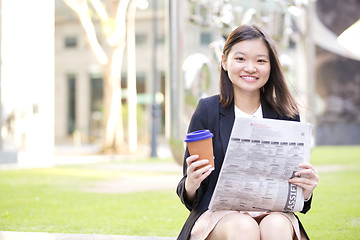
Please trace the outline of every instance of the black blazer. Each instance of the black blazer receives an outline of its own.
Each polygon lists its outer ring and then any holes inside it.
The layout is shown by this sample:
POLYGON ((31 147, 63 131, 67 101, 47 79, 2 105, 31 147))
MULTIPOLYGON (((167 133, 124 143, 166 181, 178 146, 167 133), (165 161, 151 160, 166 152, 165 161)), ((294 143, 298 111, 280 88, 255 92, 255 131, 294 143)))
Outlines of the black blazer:
MULTIPOLYGON (((193 202, 189 202, 186 198, 185 193, 185 181, 187 174, 187 165, 185 161, 189 155, 188 148, 185 152, 183 167, 183 177, 180 181, 177 187, 177 193, 182 202, 190 212, 190 213, 177 239, 182 240, 189 239, 192 228, 197 219, 207 210, 222 166, 229 140, 235 118, 234 107, 233 105, 225 109, 220 103, 220 99, 219 95, 214 95, 214 96, 206 98, 200 100, 196 109, 194 112, 189 125, 188 132, 191 132, 199 130, 208 129, 214 134, 213 142, 215 169, 201 184, 196 194, 196 198, 193 202)), ((299 121, 299 115, 295 118, 282 117, 277 114, 265 100, 261 98, 263 117, 267 118, 285 120, 299 121)), ((309 201, 305 202, 303 210, 300 212, 305 213, 311 208, 311 198, 309 201)), ((302 225, 299 220, 300 229, 306 236, 309 239, 302 225)))

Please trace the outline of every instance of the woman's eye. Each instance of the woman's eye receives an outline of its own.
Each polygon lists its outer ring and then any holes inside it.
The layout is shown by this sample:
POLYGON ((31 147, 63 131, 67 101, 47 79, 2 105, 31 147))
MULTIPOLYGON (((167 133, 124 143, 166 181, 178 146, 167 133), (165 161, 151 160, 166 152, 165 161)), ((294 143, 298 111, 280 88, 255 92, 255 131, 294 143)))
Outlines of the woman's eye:
POLYGON ((244 58, 242 57, 237 57, 236 60, 240 61, 244 61, 244 58))

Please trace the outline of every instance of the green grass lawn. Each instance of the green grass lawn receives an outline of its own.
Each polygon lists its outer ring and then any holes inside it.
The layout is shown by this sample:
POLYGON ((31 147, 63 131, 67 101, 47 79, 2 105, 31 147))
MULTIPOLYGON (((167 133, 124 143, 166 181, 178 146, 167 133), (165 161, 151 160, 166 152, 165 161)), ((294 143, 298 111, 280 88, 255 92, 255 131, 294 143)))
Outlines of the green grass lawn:
POLYGON ((314 193, 314 197, 311 210, 306 214, 298 214, 308 233, 312 239, 322 239, 331 240, 335 239, 342 240, 360 240, 360 146, 352 147, 318 147, 312 150, 311 159, 312 164, 319 166, 330 164, 333 165, 340 165, 345 168, 339 171, 319 172, 320 179, 317 187, 314 193))
MULTIPOLYGON (((97 181, 103 181, 110 178, 131 176, 142 174, 153 174, 155 173, 105 170, 94 169, 93 164, 82 166, 78 165, 39 169, 8 170, 0 172, 0 231, 10 231, 74 233, 88 233, 101 234, 177 236, 180 227, 185 220, 187 212, 182 206, 175 193, 175 189, 171 191, 154 191, 123 194, 105 193, 93 193, 82 190, 90 186, 97 181)), ((150 160, 156 164, 164 160, 150 160)), ((139 164, 144 161, 140 159, 139 164)))
MULTIPOLYGON (((90 165, 76 165, 39 169, 29 169, 0 171, 0 231, 34 231, 66 233, 81 233, 162 236, 177 236, 186 218, 188 213, 177 197, 175 191, 155 191, 123 194, 115 193, 92 193, 82 190, 96 182, 117 177, 142 174, 159 174, 161 173, 128 172, 112 170, 97 169, 90 165)), ((312 239, 337 239, 358 240, 360 235, 360 146, 354 147, 318 147, 312 150, 311 161, 315 166, 326 165, 344 165, 348 167, 332 172, 320 171, 320 181, 314 197, 311 211, 305 215, 298 214, 307 231, 312 239)))

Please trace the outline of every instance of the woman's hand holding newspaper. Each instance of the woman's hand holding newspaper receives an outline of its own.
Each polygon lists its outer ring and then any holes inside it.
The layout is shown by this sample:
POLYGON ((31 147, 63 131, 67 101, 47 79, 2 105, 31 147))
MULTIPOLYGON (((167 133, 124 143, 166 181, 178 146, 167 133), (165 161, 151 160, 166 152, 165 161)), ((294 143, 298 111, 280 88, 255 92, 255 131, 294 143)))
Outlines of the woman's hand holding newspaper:
POLYGON ((299 166, 302 169, 296 172, 294 176, 299 176, 288 180, 291 183, 297 185, 303 188, 303 192, 304 198, 305 200, 309 200, 312 195, 313 190, 314 190, 318 183, 319 177, 316 171, 313 166, 309 163, 300 163, 299 166))

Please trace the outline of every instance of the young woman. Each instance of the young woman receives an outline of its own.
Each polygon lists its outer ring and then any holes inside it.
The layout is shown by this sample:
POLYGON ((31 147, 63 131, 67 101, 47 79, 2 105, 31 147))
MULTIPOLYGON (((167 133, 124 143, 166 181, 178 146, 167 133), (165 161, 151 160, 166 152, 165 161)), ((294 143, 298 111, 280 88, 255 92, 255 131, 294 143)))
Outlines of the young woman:
MULTIPOLYGON (((200 100, 190 122, 188 131, 191 132, 199 130, 208 129, 214 134, 213 141, 215 171, 206 159, 199 160, 197 155, 190 155, 186 148, 183 169, 183 177, 177 186, 177 193, 183 203, 191 212, 181 231, 178 239, 210 240, 217 239, 221 240, 254 239, 260 240, 309 239, 302 225, 294 213, 272 212, 254 212, 224 211, 210 212, 208 208, 220 171, 224 158, 235 117, 254 117, 296 121, 300 120, 297 106, 287 87, 273 41, 262 29, 254 25, 243 25, 234 30, 229 36, 224 46, 221 64, 220 87, 220 94, 200 100)), ((305 200, 304 206, 301 212, 305 213, 311 208, 312 193, 318 182, 318 175, 311 164, 303 163, 296 175, 307 174, 309 178, 299 177, 288 180, 292 183, 302 187, 305 200)))

